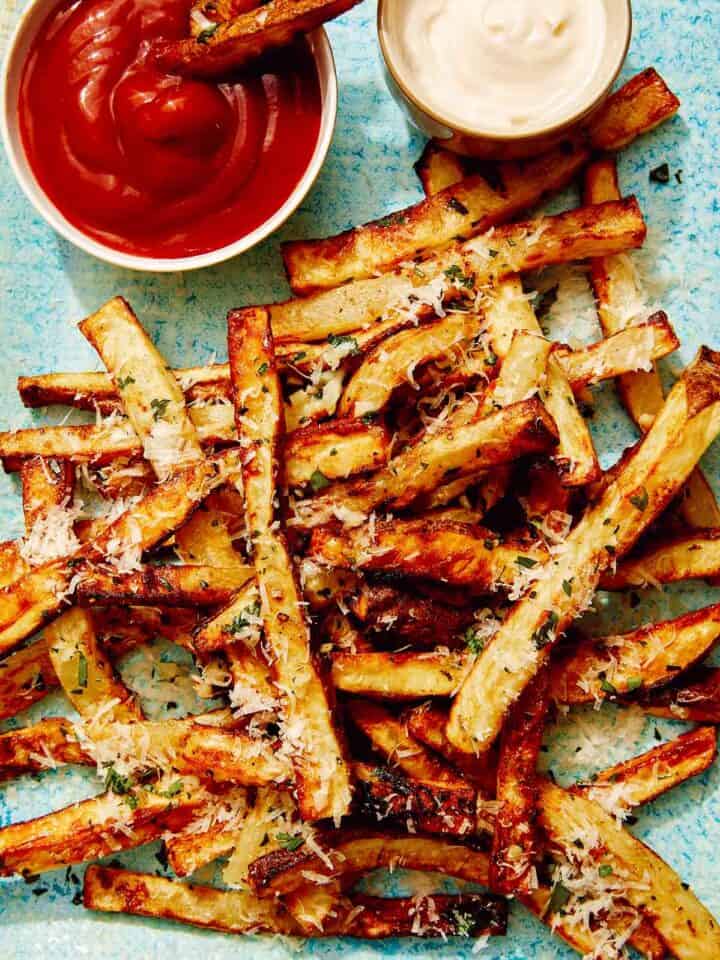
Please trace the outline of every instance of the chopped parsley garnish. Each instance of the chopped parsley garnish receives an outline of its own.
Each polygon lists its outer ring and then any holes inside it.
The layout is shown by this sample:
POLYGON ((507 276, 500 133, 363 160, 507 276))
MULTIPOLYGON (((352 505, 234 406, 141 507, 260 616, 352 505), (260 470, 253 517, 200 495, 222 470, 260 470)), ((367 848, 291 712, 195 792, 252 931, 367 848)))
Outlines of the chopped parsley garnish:
POLYGON ((542 649, 555 639, 555 631, 559 621, 558 615, 553 611, 548 611, 546 615, 546 620, 535 632, 531 637, 537 649, 542 649))
POLYGON ((567 597, 571 597, 573 591, 572 586, 573 580, 572 578, 568 580, 563 580, 562 584, 562 588, 567 597))
POLYGON ((88 662, 84 653, 80 652, 78 659, 78 687, 85 689, 88 683, 88 662))
POLYGON ((167 798, 171 798, 178 795, 182 790, 184 785, 182 780, 178 780, 171 784, 166 791, 161 793, 159 795, 167 798))
POLYGON ((219 24, 215 24, 205 29, 198 34, 196 38, 196 41, 201 44, 206 44, 216 31, 218 28, 219 24))
POLYGON ((571 898, 571 893, 569 889, 565 887, 562 883, 559 882, 554 884, 548 904, 548 911, 552 914, 557 913, 565 907, 571 898))
POLYGON ((465 216, 469 214, 469 209, 460 201, 454 197, 450 197, 447 202, 448 207, 458 213, 465 216))
POLYGON ((534 568, 537 564, 536 560, 530 557, 520 555, 515 558, 515 563, 519 566, 528 569, 534 568))
POLYGON ((642 512, 647 508, 649 501, 649 496, 647 490, 643 487, 636 494, 632 495, 629 499, 632 505, 642 512))
POLYGON ((169 398, 160 399, 158 398, 152 398, 150 405, 153 412, 153 418, 156 422, 164 417, 170 402, 169 398))
POLYGON ((259 617, 261 610, 261 604, 257 600, 255 603, 245 608, 228 624, 224 626, 222 632, 229 634, 239 634, 246 628, 252 624, 248 617, 259 617))
POLYGON ((461 937, 469 937, 475 929, 476 923, 472 913, 463 911, 455 907, 451 913, 454 935, 461 937))
POLYGON ((463 638, 468 649, 472 654, 477 655, 481 653, 485 645, 484 641, 478 636, 474 628, 470 627, 466 632, 463 638))
POLYGON ((123 378, 121 377, 117 378, 117 383, 118 389, 123 390, 129 385, 136 382, 134 378, 130 375, 123 378))
POLYGON ((316 493, 326 488, 330 485, 330 481, 320 470, 316 469, 312 474, 310 478, 310 485, 312 489, 316 493))
POLYGON ((398 212, 394 212, 376 221, 376 225, 382 227, 403 225, 407 223, 407 215, 403 210, 398 212))
POLYGON ((134 785, 134 780, 130 777, 121 775, 111 766, 106 773, 105 782, 105 789, 119 796, 125 796, 129 795, 134 785))
POLYGON ((293 852, 297 850, 305 844, 305 838, 299 835, 291 835, 287 833, 279 833, 275 836, 283 849, 293 852))
POLYGON ((617 689, 611 682, 604 678, 603 678, 601 682, 601 689, 602 691, 611 695, 617 695, 617 689))
POLYGON ((258 375, 262 376, 269 370, 269 365, 267 361, 264 361, 257 369, 258 375))
POLYGON ((613 867, 609 864, 601 864, 598 870, 599 877, 607 877, 613 874, 613 867))
POLYGON ((331 334, 328 338, 328 342, 331 347, 336 348, 349 347, 350 349, 348 353, 349 356, 353 356, 359 354, 360 350, 357 339, 351 335, 341 335, 331 334))
POLYGON ((444 275, 451 283, 469 290, 474 289, 474 276, 465 274, 459 265, 453 264, 444 271, 444 275))
POLYGON ((665 162, 650 171, 649 178, 651 182, 666 184, 670 182, 670 171, 668 163, 665 162))
POLYGON ((636 676, 628 678, 627 683, 627 690, 631 692, 637 690, 643 686, 643 678, 639 676, 636 676))

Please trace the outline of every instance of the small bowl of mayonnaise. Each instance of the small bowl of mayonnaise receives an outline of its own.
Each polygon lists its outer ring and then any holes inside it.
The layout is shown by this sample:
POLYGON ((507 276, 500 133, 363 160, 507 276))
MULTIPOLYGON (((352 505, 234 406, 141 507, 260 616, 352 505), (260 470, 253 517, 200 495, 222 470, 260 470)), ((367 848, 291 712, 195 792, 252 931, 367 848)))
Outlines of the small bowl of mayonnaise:
POLYGON ((582 126, 607 97, 624 63, 632 33, 631 0, 378 0, 378 33, 390 91, 415 125, 456 152, 488 158, 528 155, 556 144, 582 126))

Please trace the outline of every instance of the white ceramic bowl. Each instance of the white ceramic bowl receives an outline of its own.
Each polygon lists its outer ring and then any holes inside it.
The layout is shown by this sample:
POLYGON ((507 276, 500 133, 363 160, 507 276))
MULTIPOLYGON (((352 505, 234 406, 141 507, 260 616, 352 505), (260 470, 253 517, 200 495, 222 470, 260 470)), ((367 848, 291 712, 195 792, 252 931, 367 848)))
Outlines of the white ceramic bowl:
POLYGON ((270 235, 286 221, 301 203, 313 185, 325 160, 333 135, 337 111, 337 76, 330 42, 324 29, 320 27, 307 36, 317 66, 322 100, 321 122, 318 140, 311 161, 298 184, 282 206, 267 220, 251 232, 230 244, 202 254, 179 258, 152 258, 123 253, 86 235, 65 218, 38 184, 24 151, 18 117, 18 96, 24 62, 35 37, 47 17, 58 4, 58 0, 31 0, 10 39, 2 72, 2 136, 10 163, 18 182, 32 205, 59 234, 82 250, 116 266, 142 271, 169 272, 192 270, 221 263, 252 248, 270 235))

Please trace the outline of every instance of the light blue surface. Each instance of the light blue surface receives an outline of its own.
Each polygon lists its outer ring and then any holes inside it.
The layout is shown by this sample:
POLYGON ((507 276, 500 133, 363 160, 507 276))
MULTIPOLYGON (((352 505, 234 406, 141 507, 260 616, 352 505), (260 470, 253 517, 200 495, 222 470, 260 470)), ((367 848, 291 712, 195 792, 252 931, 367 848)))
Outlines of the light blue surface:
MULTIPOLYGON (((96 368, 96 358, 72 324, 117 292, 127 297, 170 361, 178 365, 225 357, 225 312, 232 307, 275 298, 286 293, 279 253, 280 239, 329 234, 408 204, 421 196, 412 166, 423 146, 422 137, 409 130, 383 87, 375 42, 373 2, 368 2, 329 28, 337 59, 340 89, 338 128, 327 164, 310 197, 282 231, 254 251, 222 267, 181 275, 144 275, 113 269, 74 249, 41 221, 21 194, 3 157, 0 173, 0 419, 5 430, 45 419, 22 409, 14 389, 17 373, 96 368)), ((686 363, 700 343, 720 346, 717 273, 720 269, 720 207, 717 170, 720 141, 717 44, 720 33, 720 4, 715 0, 667 0, 635 2, 636 29, 625 75, 654 64, 684 101, 682 115, 633 146, 619 161, 623 189, 637 194, 650 225, 650 239, 640 261, 650 280, 665 282, 661 299, 684 343, 679 358, 686 363), (682 168, 683 184, 655 185, 648 181, 648 171, 666 160, 673 172, 682 168)), ((276 960, 289 952, 278 940, 243 940, 140 919, 91 915, 70 903, 77 887, 59 871, 30 886, 18 881, 0 881, 0 956, 19 960, 47 956, 62 960, 101 956, 107 960, 164 960, 202 955, 209 960, 276 960)), ((716 914, 720 914, 717 851, 720 846, 720 775, 716 769, 646 808, 634 830, 665 857, 716 914)), ((97 783, 89 772, 66 770, 0 787, 0 824, 25 819, 97 792, 97 783)), ((455 941, 438 945, 407 941, 367 945, 322 940, 302 947, 300 956, 400 957, 423 954, 442 960, 470 956, 471 945, 455 941)), ((481 956, 494 960, 547 960, 572 956, 519 908, 514 908, 509 938, 492 943, 481 956)), ((651 618, 657 612, 671 614, 718 599, 718 592, 694 585, 647 596, 634 612, 626 604, 606 608, 600 597, 597 617, 611 629, 651 618)), ((610 388, 600 392, 593 427, 604 464, 612 461, 634 435, 610 388)), ((619 744, 611 733, 601 765, 628 757, 651 745, 655 726, 667 737, 682 731, 680 724, 648 722, 635 743, 619 744)), ((0 477, 0 535, 3 539, 20 533, 21 513, 16 479, 0 477)), ((573 750, 561 737, 548 756, 555 772, 564 783, 590 771, 568 767, 573 750)), ((119 858, 144 869, 157 869, 152 850, 119 858)), ((34 718, 64 709, 59 696, 45 700, 30 714, 34 718)), ((720 463, 716 446, 705 464, 717 490, 720 486, 720 463)))

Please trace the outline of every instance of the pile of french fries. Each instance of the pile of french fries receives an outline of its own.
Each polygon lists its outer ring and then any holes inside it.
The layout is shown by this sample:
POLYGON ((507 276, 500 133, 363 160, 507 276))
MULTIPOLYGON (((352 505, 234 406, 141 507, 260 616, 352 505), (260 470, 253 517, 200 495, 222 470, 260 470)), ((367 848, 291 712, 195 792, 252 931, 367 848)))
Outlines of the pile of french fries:
POLYGON ((61 404, 96 411, 96 422, 0 433, 3 466, 21 474, 26 535, 0 548, 0 717, 10 718, 60 687, 75 713, 12 729, 0 736, 0 771, 5 779, 63 764, 95 766, 104 786, 97 796, 52 814, 0 828, 0 874, 26 877, 163 840, 175 879, 93 864, 85 872, 85 907, 160 917, 234 933, 482 938, 505 933, 511 897, 586 957, 619 958, 629 944, 646 957, 697 960, 720 956, 720 928, 684 882, 625 826, 632 811, 708 768, 715 759, 720 706, 719 671, 699 666, 720 638, 719 605, 617 636, 591 637, 568 631, 597 591, 720 576, 720 513, 697 462, 720 430, 720 355, 704 347, 665 397, 654 364, 679 346, 666 315, 627 316, 637 280, 628 251, 643 244, 645 224, 635 199, 622 199, 612 154, 677 111, 679 103, 654 70, 646 70, 613 96, 582 137, 551 154, 482 171, 430 144, 418 168, 428 198, 408 210, 331 239, 290 243, 283 252, 295 299, 230 311, 227 363, 171 371, 124 300, 116 297, 78 326, 108 371, 20 377, 19 393, 26 406, 61 404), (549 706, 597 703, 605 700, 698 724, 673 740, 565 790, 537 771, 549 706), (114 665, 160 633, 193 653, 201 689, 223 702, 202 714, 164 720, 148 717, 114 665), (521 275, 531 269, 589 260, 604 340, 574 350, 545 338, 521 275), (641 437, 616 465, 603 473, 581 410, 590 385, 613 379, 641 437), (357 893, 356 881, 373 870, 400 866, 478 884, 487 890, 428 896, 384 900, 357 893), (587 204, 556 216, 518 217, 581 175, 587 204), (218 860, 222 885, 187 885, 181 880, 218 860))

